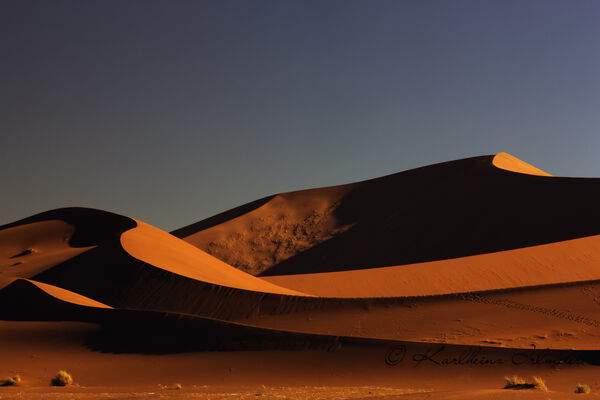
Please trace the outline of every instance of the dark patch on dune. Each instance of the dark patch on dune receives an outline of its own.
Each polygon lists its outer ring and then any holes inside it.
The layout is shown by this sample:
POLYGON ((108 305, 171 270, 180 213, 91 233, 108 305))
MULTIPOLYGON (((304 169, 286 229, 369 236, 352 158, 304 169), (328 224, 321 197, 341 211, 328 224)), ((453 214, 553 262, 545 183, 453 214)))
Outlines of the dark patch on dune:
POLYGON ((33 249, 29 248, 24 250, 19 253, 12 256, 9 258, 14 258, 23 257, 31 254, 34 252, 33 249))

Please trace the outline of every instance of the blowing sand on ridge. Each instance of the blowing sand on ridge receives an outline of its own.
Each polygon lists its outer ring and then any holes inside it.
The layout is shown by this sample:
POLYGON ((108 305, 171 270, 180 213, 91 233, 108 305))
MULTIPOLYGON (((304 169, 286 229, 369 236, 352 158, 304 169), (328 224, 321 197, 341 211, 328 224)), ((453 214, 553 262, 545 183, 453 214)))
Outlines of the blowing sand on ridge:
MULTIPOLYGON (((6 389, 8 394, 44 392, 50 370, 69 368, 81 387, 71 388, 74 398, 86 398, 87 393, 145 391, 174 382, 183 383, 183 391, 159 390, 162 397, 185 398, 187 392, 214 399, 223 384, 278 398, 290 387, 310 387, 317 379, 331 388, 330 397, 356 386, 356 397, 432 396, 443 399, 447 390, 456 391, 456 398, 469 398, 474 392, 495 398, 518 398, 502 389, 504 375, 541 375, 552 389, 566 396, 581 377, 586 379, 595 393, 600 331, 600 216, 597 206, 600 190, 599 179, 554 177, 505 153, 432 165, 358 183, 273 195, 168 233, 137 220, 103 211, 81 208, 52 210, 0 227, 0 331, 3 341, 13 343, 0 365, 7 376, 17 373, 24 377, 21 385, 6 389), (467 385, 473 392, 458 393, 467 385), (266 388, 252 388, 258 381, 266 388)), ((306 398, 326 396, 307 390, 306 398)))

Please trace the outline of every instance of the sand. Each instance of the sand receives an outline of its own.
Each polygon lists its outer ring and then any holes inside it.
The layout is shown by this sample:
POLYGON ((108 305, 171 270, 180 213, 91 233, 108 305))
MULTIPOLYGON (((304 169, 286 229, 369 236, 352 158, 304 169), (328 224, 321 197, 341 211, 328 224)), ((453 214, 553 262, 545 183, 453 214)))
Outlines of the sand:
POLYGON ((504 398, 570 398, 577 382, 590 384, 593 398, 600 389, 596 365, 600 365, 600 232, 594 196, 600 192, 600 180, 554 177, 506 153, 447 162, 358 183, 273 195, 168 233, 143 222, 101 210, 74 208, 52 210, 0 227, 0 336, 5 347, 0 364, 0 374, 22 376, 20 385, 0 388, 1 398, 318 398, 431 398, 435 399, 504 398), (551 391, 502 389, 505 374, 544 377, 551 391), (78 386, 49 388, 49 380, 61 368, 73 373, 78 386))

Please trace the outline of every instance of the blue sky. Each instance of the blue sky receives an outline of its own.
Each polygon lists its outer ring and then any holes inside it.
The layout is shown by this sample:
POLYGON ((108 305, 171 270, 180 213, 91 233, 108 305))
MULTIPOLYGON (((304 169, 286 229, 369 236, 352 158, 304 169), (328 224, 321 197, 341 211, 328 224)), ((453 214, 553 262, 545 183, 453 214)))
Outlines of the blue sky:
POLYGON ((60 206, 89 206, 128 215, 170 230, 269 194, 361 180, 447 160, 506 151, 557 176, 600 176, 600 1, 485 0, 257 1, 5 0, 0 3, 0 161, 3 193, 0 224, 60 206))

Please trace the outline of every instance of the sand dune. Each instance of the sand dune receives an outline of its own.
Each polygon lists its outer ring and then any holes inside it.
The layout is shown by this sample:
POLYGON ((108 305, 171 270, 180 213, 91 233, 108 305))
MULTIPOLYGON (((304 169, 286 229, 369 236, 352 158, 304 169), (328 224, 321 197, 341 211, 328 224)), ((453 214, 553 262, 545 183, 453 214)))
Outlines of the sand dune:
MULTIPOLYGON (((97 210, 83 209, 63 209, 41 214, 13 224, 1 231, 7 244, 5 257, 14 255, 28 243, 33 243, 41 237, 51 245, 39 245, 34 257, 50 257, 58 247, 67 258, 55 263, 40 264, 34 275, 25 269, 6 267, 16 277, 29 279, 84 298, 118 309, 169 312, 225 321, 238 321, 253 327, 318 334, 321 325, 291 321, 288 315, 298 315, 320 310, 320 316, 332 320, 334 329, 327 330, 327 335, 402 340, 406 332, 392 332, 387 327, 407 302, 420 302, 419 298, 427 298, 427 304, 437 304, 441 307, 465 295, 576 284, 583 287, 600 279, 600 240, 593 236, 491 253, 419 263, 383 267, 345 268, 338 272, 268 276, 260 279, 233 267, 190 244, 143 222, 97 210), (356 319, 363 308, 377 307, 381 320, 372 322, 368 329, 357 328, 356 319), (382 308, 397 310, 390 314, 382 308)), ((290 215, 297 221, 308 213, 326 215, 325 206, 348 196, 357 185, 345 185, 339 187, 316 189, 275 196, 243 210, 252 213, 257 210, 275 212, 284 219, 290 215)), ((477 158, 441 164, 434 168, 459 169, 458 175, 465 180, 464 168, 504 173, 495 164, 511 169, 510 177, 521 177, 522 173, 543 173, 505 153, 492 158, 477 158)), ((262 229, 237 210, 236 224, 258 234, 262 229)), ((420 338, 411 336, 411 340, 441 340, 444 332, 424 330, 420 338)), ((479 335, 454 339, 458 342, 476 343, 494 330, 486 329, 479 335)), ((448 313, 459 319, 473 307, 471 303, 460 307, 457 313, 448 313)), ((333 219, 319 219, 317 234, 326 226, 336 226, 333 219)), ((595 319, 586 304, 579 308, 583 318, 595 319)), ((490 235, 500 234, 495 227, 487 227, 490 235)), ((303 235, 314 237, 309 228, 303 227, 303 235)), ((386 183, 390 176, 370 181, 386 183)), ((431 167, 418 169, 420 177, 431 167)), ((302 242, 299 246, 306 246, 311 253, 310 242, 302 242)), ((304 218, 309 227, 314 220, 304 218)), ((588 186, 596 181, 587 179, 588 186)), ((272 232, 266 221, 266 231, 272 232)), ((351 254, 355 248, 347 247, 351 254)))
MULTIPOLYGON (((577 350, 584 363, 595 363, 600 331, 600 213, 595 202, 600 194, 600 180, 554 177, 506 153, 433 165, 363 182, 269 196, 175 231, 173 235, 140 221, 101 210, 70 208, 49 211, 0 227, 0 319, 19 321, 73 321, 68 325, 46 325, 51 329, 76 329, 86 349, 73 350, 74 360, 91 350, 118 354, 117 360, 130 353, 168 354, 215 350, 251 350, 270 351, 308 349, 335 353, 344 345, 353 349, 397 347, 427 350, 442 345, 453 354, 468 351, 465 346, 483 347, 503 360, 533 347, 550 349, 546 357, 557 360, 569 349, 577 350)), ((29 323, 21 322, 25 335, 33 329, 29 323)), ((45 352, 49 346, 36 343, 45 352)))
POLYGON ((494 156, 477 157, 433 165, 353 184, 281 194, 267 198, 232 212, 177 230, 172 233, 229 264, 255 275, 265 276, 327 272, 393 266, 456 258, 515 249, 600 234, 600 214, 595 200, 600 196, 600 185, 598 179, 549 177, 540 170, 504 153, 494 156))

